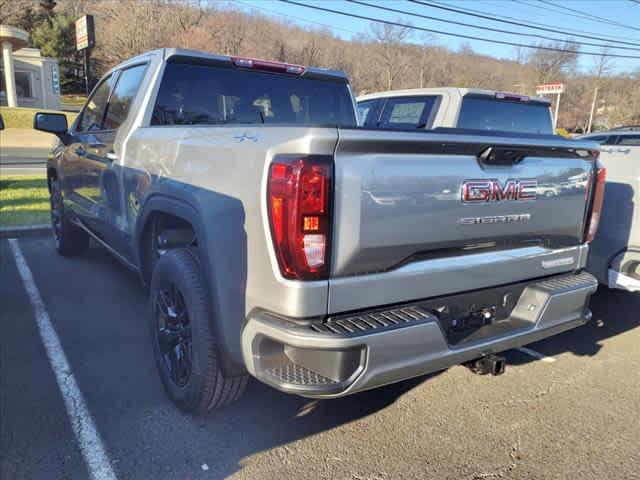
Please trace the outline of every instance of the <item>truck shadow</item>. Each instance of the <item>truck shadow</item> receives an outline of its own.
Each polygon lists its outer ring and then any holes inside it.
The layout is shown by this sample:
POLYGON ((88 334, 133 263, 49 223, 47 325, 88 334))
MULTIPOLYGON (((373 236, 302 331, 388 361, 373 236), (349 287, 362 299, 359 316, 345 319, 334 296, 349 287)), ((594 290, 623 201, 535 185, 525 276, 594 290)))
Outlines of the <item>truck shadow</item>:
MULTIPOLYGON (((610 290, 605 287, 600 287, 592 297, 590 307, 593 313, 593 319, 586 325, 534 343, 527 346, 547 356, 553 356, 568 352, 581 356, 594 356, 601 350, 603 341, 634 329, 640 327, 640 295, 618 290, 610 290)), ((508 363, 517 365, 536 361, 535 358, 516 352, 508 352, 508 363)))
MULTIPOLYGON (((215 411, 201 418, 192 418, 193 425, 209 433, 213 452, 223 448, 231 453, 228 457, 220 458, 215 468, 216 477, 224 478, 241 470, 243 462, 252 455, 286 445, 340 427, 381 411, 392 405, 400 398, 426 381, 439 374, 436 373, 338 399, 328 400, 313 400, 285 394, 271 388, 253 379, 243 398, 235 404, 219 411, 215 411), (222 429, 225 433, 221 435, 220 422, 231 427, 222 429)), ((320 456, 324 456, 325 452, 316 452, 320 456)))

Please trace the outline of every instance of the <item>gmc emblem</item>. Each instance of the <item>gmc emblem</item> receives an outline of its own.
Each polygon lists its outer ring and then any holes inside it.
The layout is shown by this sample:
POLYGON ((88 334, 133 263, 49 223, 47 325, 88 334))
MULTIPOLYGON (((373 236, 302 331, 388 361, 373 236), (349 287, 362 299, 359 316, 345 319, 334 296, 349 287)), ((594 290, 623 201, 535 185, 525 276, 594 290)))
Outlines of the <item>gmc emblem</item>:
POLYGON ((537 180, 532 179, 528 180, 509 180, 503 185, 497 180, 468 180, 463 182, 462 187, 462 201, 465 203, 482 203, 506 201, 530 201, 535 200, 537 195, 536 191, 538 184, 537 180))

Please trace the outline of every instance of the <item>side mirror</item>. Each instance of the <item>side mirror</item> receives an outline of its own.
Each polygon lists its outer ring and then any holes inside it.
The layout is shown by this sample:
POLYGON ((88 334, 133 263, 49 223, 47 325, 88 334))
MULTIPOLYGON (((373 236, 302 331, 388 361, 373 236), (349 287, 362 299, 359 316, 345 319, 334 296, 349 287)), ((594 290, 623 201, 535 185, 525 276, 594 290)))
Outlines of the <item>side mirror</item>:
POLYGON ((0 114, 0 130, 4 130, 5 126, 4 127, 4 122, 2 117, 0 114))
POLYGON ((67 118, 64 114, 58 113, 45 113, 39 112, 35 114, 34 119, 33 128, 44 132, 51 133, 60 137, 66 135, 68 130, 67 118))

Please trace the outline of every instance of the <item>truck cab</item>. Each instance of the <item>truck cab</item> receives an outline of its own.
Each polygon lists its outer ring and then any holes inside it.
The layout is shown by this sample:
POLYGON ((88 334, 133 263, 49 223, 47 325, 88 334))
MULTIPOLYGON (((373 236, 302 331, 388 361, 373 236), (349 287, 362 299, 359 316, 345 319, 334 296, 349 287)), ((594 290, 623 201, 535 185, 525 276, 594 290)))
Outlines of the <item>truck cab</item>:
POLYGON ((554 134, 549 101, 542 97, 532 97, 510 93, 468 88, 443 87, 389 91, 363 95, 357 98, 359 120, 362 125, 369 128, 396 129, 408 130, 415 129, 455 128, 473 130, 512 132, 539 134, 554 134))

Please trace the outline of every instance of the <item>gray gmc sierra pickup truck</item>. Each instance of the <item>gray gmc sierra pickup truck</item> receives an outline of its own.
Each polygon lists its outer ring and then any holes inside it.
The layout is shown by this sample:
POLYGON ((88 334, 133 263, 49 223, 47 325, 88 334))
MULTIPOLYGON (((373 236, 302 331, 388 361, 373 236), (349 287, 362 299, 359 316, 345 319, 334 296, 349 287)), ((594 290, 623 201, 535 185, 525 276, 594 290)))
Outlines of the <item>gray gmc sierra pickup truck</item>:
POLYGON ((583 270, 598 218, 604 177, 596 174, 597 144, 548 136, 472 131, 429 132, 371 130, 357 126, 355 104, 343 73, 295 65, 166 48, 140 55, 112 69, 99 81, 75 123, 68 128, 64 115, 36 113, 34 127, 59 136, 48 163, 52 224, 57 251, 66 256, 83 253, 91 237, 137 273, 149 288, 149 322, 158 371, 169 397, 184 411, 203 411, 226 404, 240 396, 250 375, 280 390, 314 398, 338 397, 468 362, 497 373, 503 367, 495 353, 547 337, 585 323, 591 317, 587 305, 597 281, 583 270), (590 182, 555 196, 538 195, 538 184, 561 184, 583 174, 590 182))

